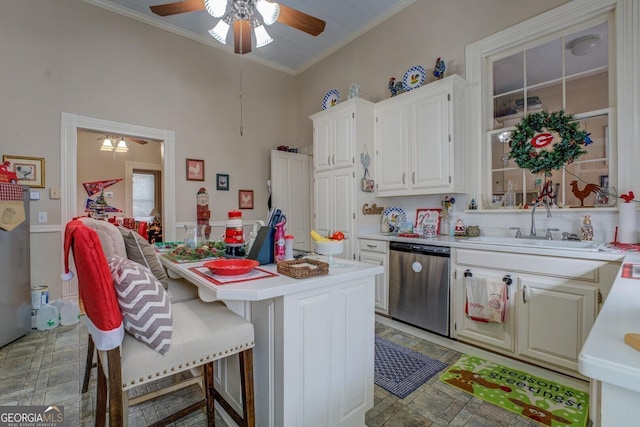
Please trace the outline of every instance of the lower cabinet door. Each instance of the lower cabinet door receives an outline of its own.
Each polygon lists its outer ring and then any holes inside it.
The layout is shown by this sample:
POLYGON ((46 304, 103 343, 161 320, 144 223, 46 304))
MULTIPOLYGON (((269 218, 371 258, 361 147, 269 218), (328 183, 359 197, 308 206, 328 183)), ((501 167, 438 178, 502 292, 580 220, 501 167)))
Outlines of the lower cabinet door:
POLYGON ((388 289, 387 278, 388 274, 387 269, 387 253, 379 253, 366 251, 362 251, 360 254, 360 261, 371 264, 380 265, 385 268, 385 273, 376 276, 375 295, 375 307, 377 313, 388 314, 388 289))
POLYGON ((557 278, 521 275, 516 297, 519 307, 517 352, 526 357, 561 366, 578 371, 578 357, 585 340, 594 323, 597 309, 597 287, 557 278))
MULTIPOLYGON (((458 267, 455 272, 454 296, 455 312, 455 325, 454 336, 462 341, 471 341, 476 344, 490 348, 498 348, 510 352, 514 352, 514 316, 513 289, 516 283, 516 278, 512 276, 512 284, 507 288, 508 296, 505 319, 503 323, 488 323, 472 320, 465 315, 466 297, 466 284, 464 275, 467 269, 458 267)), ((502 281, 504 276, 503 272, 473 268, 468 270, 474 278, 478 278, 495 281, 502 281)))

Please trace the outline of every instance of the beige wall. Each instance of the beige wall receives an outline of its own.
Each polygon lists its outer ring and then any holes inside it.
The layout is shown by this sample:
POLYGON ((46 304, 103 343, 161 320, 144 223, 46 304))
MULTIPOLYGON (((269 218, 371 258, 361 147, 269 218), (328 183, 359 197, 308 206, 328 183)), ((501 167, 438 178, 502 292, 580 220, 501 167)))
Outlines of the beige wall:
POLYGON ((511 0, 417 0, 414 3, 298 76, 295 82, 297 91, 296 96, 298 107, 296 111, 297 141, 300 146, 310 145, 312 141, 312 123, 307 116, 319 110, 325 93, 332 88, 337 88, 343 99, 347 98, 349 85, 354 81, 360 84, 363 98, 375 102, 389 97, 387 85, 390 76, 400 80, 409 67, 421 64, 428 72, 427 82, 434 81, 432 73, 436 58, 441 57, 447 64, 447 74, 455 73, 465 77, 465 46, 475 41, 568 2, 568 0, 547 0, 541 1, 511 0))
MULTIPOLYGON (((255 210, 242 212, 246 219, 264 218, 266 210, 266 181, 269 175, 269 149, 281 144, 304 147, 312 144, 311 114, 320 110, 322 98, 328 89, 337 88, 345 99, 351 82, 359 82, 363 98, 375 101, 388 97, 387 82, 391 75, 400 78, 411 65, 422 64, 430 74, 436 57, 443 56, 450 71, 464 75, 464 48, 469 43, 562 4, 568 0, 531 1, 527 0, 420 0, 357 39, 303 73, 295 77, 104 10, 79 0, 23 0, 3 2, 0 17, 0 52, 4 53, 0 70, 0 91, 4 102, 0 103, 1 153, 46 158, 46 187, 39 202, 32 202, 31 224, 36 225, 37 211, 48 211, 49 225, 60 227, 60 202, 48 198, 50 186, 60 187, 60 117, 63 112, 176 132, 176 222, 193 222, 195 193, 201 185, 209 190, 214 220, 222 220, 230 208, 237 207, 237 189, 255 189, 255 210), (184 162, 186 157, 204 159, 206 164, 206 182, 187 182, 184 178, 184 162), (244 137, 240 136, 239 72, 242 65, 244 76, 244 137), (230 173, 231 192, 215 192, 215 173, 230 173)), ((52 298, 60 297, 61 256, 59 231, 47 230, 32 238, 32 258, 41 260, 32 267, 32 282, 49 285, 52 298)))

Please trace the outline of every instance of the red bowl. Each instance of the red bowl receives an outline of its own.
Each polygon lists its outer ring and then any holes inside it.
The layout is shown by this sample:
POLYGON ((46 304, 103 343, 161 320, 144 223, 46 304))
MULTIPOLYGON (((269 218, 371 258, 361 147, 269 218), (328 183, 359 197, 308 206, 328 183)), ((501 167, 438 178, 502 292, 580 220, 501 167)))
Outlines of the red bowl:
POLYGON ((260 264, 258 261, 249 259, 216 259, 202 264, 214 274, 222 276, 226 276, 247 274, 260 264))

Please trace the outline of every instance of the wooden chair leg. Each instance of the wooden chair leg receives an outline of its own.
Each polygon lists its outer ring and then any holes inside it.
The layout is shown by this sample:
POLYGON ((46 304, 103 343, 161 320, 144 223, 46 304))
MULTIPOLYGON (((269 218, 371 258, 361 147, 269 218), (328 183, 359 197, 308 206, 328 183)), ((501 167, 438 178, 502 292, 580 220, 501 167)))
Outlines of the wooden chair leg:
POLYGON ((88 341, 86 359, 84 375, 82 390, 82 393, 86 393, 88 390, 90 381, 91 373, 91 369, 97 365, 93 363, 94 354, 95 350, 95 345, 92 339, 91 335, 88 335, 88 341))
POLYGON ((240 368, 243 405, 243 418, 245 427, 255 427, 255 415, 254 392, 253 363, 253 349, 249 347, 249 349, 239 353, 240 368))
POLYGON ((242 416, 229 404, 219 392, 212 387, 213 394, 220 405, 234 421, 239 427, 255 427, 255 418, 253 364, 253 354, 252 347, 238 354, 239 358, 240 370, 241 390, 243 403, 242 416))
POLYGON ((99 358, 98 356, 97 366, 98 370, 97 375, 96 404, 95 411, 95 427, 104 427, 106 423, 106 416, 107 394, 107 381, 99 358))
POLYGON ((107 351, 108 369, 109 376, 108 380, 109 412, 109 426, 123 426, 126 422, 125 415, 123 412, 123 397, 122 382, 121 365, 120 348, 119 347, 107 351))
POLYGON ((210 362, 203 366, 204 382, 204 386, 206 398, 206 410, 208 422, 208 427, 215 427, 214 391, 213 393, 214 385, 214 363, 210 362))

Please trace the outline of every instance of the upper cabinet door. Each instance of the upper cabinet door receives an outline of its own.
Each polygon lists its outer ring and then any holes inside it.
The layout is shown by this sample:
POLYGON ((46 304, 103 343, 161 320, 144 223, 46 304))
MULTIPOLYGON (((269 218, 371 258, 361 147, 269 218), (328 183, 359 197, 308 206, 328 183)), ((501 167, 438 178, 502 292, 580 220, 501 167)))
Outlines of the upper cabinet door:
POLYGON ((376 177, 378 194, 388 192, 408 190, 409 184, 407 175, 408 111, 405 106, 398 107, 393 106, 389 108, 382 108, 377 111, 375 127, 376 159, 376 177))
POLYGON ((419 101, 411 106, 411 116, 410 153, 411 171, 410 184, 413 189, 443 188, 449 185, 450 167, 450 144, 448 94, 443 93, 436 96, 419 101))
POLYGON ((325 110, 323 117, 314 119, 314 167, 315 171, 320 171, 346 167, 353 167, 355 163, 355 133, 354 128, 355 112, 353 108, 346 108, 342 106, 336 106, 334 111, 329 111, 325 110))
POLYGON ((354 138, 354 118, 355 114, 353 110, 347 110, 336 115, 333 119, 333 153, 332 163, 333 168, 350 167, 355 165, 355 158, 354 151, 355 147, 354 138))
POLYGON ((331 147, 332 139, 331 120, 328 118, 327 118, 314 122, 314 170, 318 171, 331 169, 331 158, 332 152, 331 147))

